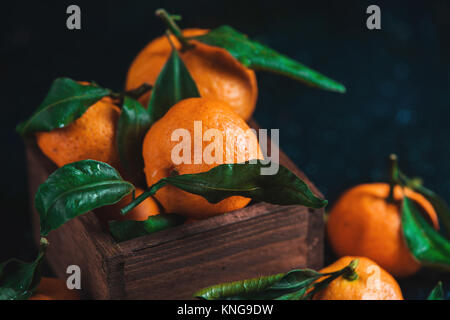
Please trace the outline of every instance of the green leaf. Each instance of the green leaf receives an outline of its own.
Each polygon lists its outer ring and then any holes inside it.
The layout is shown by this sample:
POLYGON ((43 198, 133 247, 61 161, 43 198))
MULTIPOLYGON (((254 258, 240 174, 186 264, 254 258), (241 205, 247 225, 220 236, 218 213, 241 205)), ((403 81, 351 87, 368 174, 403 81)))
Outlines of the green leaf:
POLYGON ((182 224, 186 221, 185 217, 175 214, 160 214, 148 217, 148 219, 144 221, 133 221, 129 220, 123 221, 109 221, 109 229, 113 237, 117 242, 121 242, 142 236, 150 234, 182 224))
POLYGON ((32 262, 28 263, 15 259, 11 259, 0 264, 0 300, 24 300, 29 298, 33 294, 39 283, 41 278, 42 264, 48 242, 45 238, 41 238, 41 243, 39 252, 37 258, 32 262))
POLYGON ((356 261, 358 259, 355 259, 346 267, 336 272, 332 273, 326 278, 320 282, 316 282, 311 285, 312 290, 311 290, 306 294, 299 298, 301 300, 308 300, 313 298, 315 294, 324 289, 333 281, 339 277, 353 272, 353 273, 357 278, 357 274, 354 271, 356 267, 352 268, 350 265, 356 261))
POLYGON ((432 191, 422 186, 416 189, 420 193, 431 203, 437 214, 441 223, 444 228, 447 235, 450 236, 450 209, 447 204, 445 200, 438 195, 432 191))
POLYGON ((263 201, 269 203, 283 205, 302 205, 314 208, 320 208, 327 205, 327 200, 321 199, 315 196, 304 181, 280 164, 279 169, 275 175, 261 175, 261 169, 270 167, 270 163, 264 165, 259 161, 256 163, 246 163, 224 164, 217 166, 206 172, 194 174, 187 174, 175 176, 170 176, 162 179, 151 187, 128 206, 122 209, 122 213, 126 213, 145 199, 153 194, 162 187, 169 184, 188 192, 202 196, 211 203, 217 203, 228 197, 235 196, 241 196, 251 198, 257 201, 263 201))
POLYGON ((252 69, 267 71, 283 75, 291 78, 322 89, 343 93, 346 91, 345 87, 341 84, 317 72, 286 56, 279 53, 274 50, 255 41, 250 40, 247 36, 241 33, 229 26, 225 25, 211 31, 203 35, 187 38, 194 39, 209 45, 224 48, 235 58, 245 66, 252 69))
POLYGON ((35 206, 40 215, 41 229, 41 235, 45 236, 52 230, 57 228, 66 222, 89 211, 102 206, 114 204, 119 201, 133 190, 134 186, 128 182, 124 181, 116 170, 108 164, 102 162, 91 160, 83 160, 63 166, 50 175, 46 181, 40 186, 35 197, 35 206))
POLYGON ((442 282, 440 280, 430 293, 428 297, 427 296, 427 300, 445 300, 444 298, 444 294, 442 282))
POLYGON ((301 269, 293 270, 287 273, 283 273, 245 280, 231 282, 216 285, 206 288, 200 290, 193 295, 195 297, 207 300, 302 300, 311 298, 317 292, 325 288, 333 280, 341 276, 349 276, 354 274, 358 263, 357 259, 351 261, 349 265, 335 272, 329 273, 320 273, 310 269, 301 269), (306 294, 310 288, 313 288, 310 293, 306 294), (319 282, 318 280, 323 277, 325 278, 319 282))
POLYGON ((287 273, 283 273, 251 279, 220 284, 216 285, 200 290, 193 295, 195 297, 207 300, 303 300, 312 298, 314 294, 325 288, 335 279, 341 276, 353 276, 358 263, 357 259, 351 261, 349 265, 335 272, 329 273, 320 273, 310 269, 303 269, 293 270, 287 273), (322 277, 323 280, 319 281, 322 277))
POLYGON ((35 132, 42 131, 50 131, 54 129, 68 126, 75 120, 82 116, 87 109, 102 98, 110 94, 110 90, 99 87, 95 85, 83 85, 69 78, 57 78, 53 83, 46 97, 34 114, 26 121, 19 124, 16 129, 22 136, 35 132))
POLYGON ((200 290, 194 294, 195 297, 208 300, 220 300, 224 299, 237 300, 266 300, 279 298, 281 300, 297 297, 299 293, 298 291, 306 289, 309 285, 321 278, 322 274, 310 269, 300 269, 298 270, 293 270, 285 274, 282 273, 274 275, 238 281, 216 285, 200 290))
POLYGON ((405 183, 408 187, 421 194, 431 203, 437 214, 441 223, 444 228, 447 235, 450 236, 450 209, 447 204, 445 200, 431 190, 426 188, 420 183, 415 182, 415 180, 409 178, 402 173, 400 173, 400 177, 405 183))
POLYGON ((148 110, 151 116, 152 124, 162 117, 176 103, 184 99, 194 97, 200 97, 197 87, 188 70, 179 56, 176 50, 172 50, 171 56, 165 64, 154 85, 149 103, 148 110))
POLYGON ((450 270, 450 242, 443 237, 427 222, 411 199, 404 196, 402 210, 402 223, 403 233, 407 244, 411 252, 416 259, 426 266, 438 267, 443 269, 450 270))
POLYGON ((171 176, 163 179, 168 183, 181 189, 188 192, 200 195, 212 203, 217 203, 228 197, 235 196, 249 197, 256 201, 262 201, 274 204, 285 205, 304 205, 313 208, 320 208, 326 205, 327 201, 319 198, 314 195, 305 182, 285 167, 280 164, 278 172, 274 175, 261 175, 261 169, 270 167, 270 164, 263 164, 259 162, 254 164, 248 163, 226 164, 220 165, 204 173, 179 175, 180 176, 171 176))
POLYGON ((150 127, 151 123, 151 119, 149 114, 145 108, 137 101, 129 97, 125 97, 124 100, 121 114, 118 122, 117 137, 117 142, 119 155, 122 167, 133 182, 141 186, 146 186, 144 172, 143 173, 144 163, 142 153, 142 144, 146 133, 150 127))
POLYGON ((302 288, 300 290, 285 294, 278 297, 273 300, 304 300, 305 295, 307 291, 307 288, 302 288))

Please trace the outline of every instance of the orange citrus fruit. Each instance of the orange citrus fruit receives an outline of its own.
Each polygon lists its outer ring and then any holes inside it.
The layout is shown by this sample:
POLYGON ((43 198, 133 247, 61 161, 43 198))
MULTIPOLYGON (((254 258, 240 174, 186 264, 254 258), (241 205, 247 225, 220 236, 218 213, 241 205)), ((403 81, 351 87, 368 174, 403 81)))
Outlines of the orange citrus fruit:
MULTIPOLYGON (((255 72, 245 67, 226 50, 221 48, 207 45, 196 41, 191 41, 196 47, 180 52, 180 56, 198 87, 201 97, 217 99, 227 102, 240 116, 246 120, 250 119, 255 107, 258 93, 255 72)), ((171 54, 172 48, 166 36, 162 36, 150 42, 137 56, 128 70, 126 85, 127 90, 135 89, 145 82, 154 85, 160 72, 171 54)), ((183 36, 195 36, 205 34, 209 30, 199 29, 184 29, 183 36)), ((146 106, 149 100, 150 92, 140 98, 140 102, 146 106)), ((170 36, 177 49, 180 49, 180 45, 175 36, 170 36)))
POLYGON ((32 297, 30 297, 30 300, 79 300, 80 296, 76 289, 72 290, 68 289, 66 284, 63 280, 56 278, 52 278, 42 277, 39 285, 38 286, 36 291, 32 297))
MULTIPOLYGON (((146 135, 143 144, 143 155, 145 166, 144 170, 149 187, 164 177, 176 174, 193 174, 207 171, 220 164, 242 162, 257 158, 262 159, 262 154, 256 136, 242 118, 232 110, 228 104, 222 101, 203 98, 192 98, 183 100, 176 104, 160 119, 152 126, 146 135), (206 137, 208 131, 217 133, 221 137, 212 137, 210 142, 201 142, 202 138, 195 129, 195 121, 197 121, 197 130, 206 137), (184 151, 176 152, 178 144, 186 141, 191 153, 185 155, 184 151), (189 140, 181 139, 171 139, 176 129, 178 133, 180 130, 188 135, 189 140), (218 149, 213 151, 208 147, 217 141, 222 143, 222 150, 218 149), (184 156, 186 160, 180 161, 173 161, 173 153, 184 156), (210 154, 215 156, 214 163, 205 157, 206 150, 211 150, 210 154), (195 143, 200 138, 201 148, 196 150, 195 143), (204 157, 200 159, 195 160, 194 156, 204 157)), ((172 186, 164 186, 154 195, 167 213, 176 213, 184 215, 189 218, 200 219, 242 208, 249 203, 250 199, 238 196, 229 197, 216 204, 209 203, 204 197, 186 192, 172 186)))
MULTIPOLYGON (((137 206, 125 215, 120 214, 120 209, 124 208, 127 205, 132 202, 132 196, 133 195, 129 194, 122 199, 117 203, 113 205, 102 207, 95 210, 97 217, 103 222, 114 220, 119 221, 129 220, 140 221, 145 221, 149 216, 153 216, 161 213, 159 206, 155 199, 152 197, 147 198, 137 206)), ((137 197, 145 191, 136 187, 135 196, 137 197)))
POLYGON ((401 289, 395 279, 387 272, 370 259, 363 257, 355 257, 347 256, 341 258, 332 264, 319 271, 322 273, 328 273, 337 271, 347 266, 352 260, 356 259, 360 260, 355 270, 357 277, 353 278, 348 278, 345 276, 341 276, 330 282, 328 286, 314 295, 313 300, 403 300, 401 289))
MULTIPOLYGON (((400 186, 394 187, 394 203, 389 203, 387 199, 389 192, 389 185, 385 183, 372 183, 359 185, 350 189, 340 197, 330 212, 327 224, 327 231, 330 243, 338 256, 355 255, 368 257, 395 276, 408 276, 419 270, 420 264, 411 254, 405 242, 401 225, 401 201, 404 195, 400 186)), ((420 207, 434 227, 438 229, 438 218, 432 205, 421 195, 405 187, 405 194, 420 207)))
POLYGON ((120 109, 112 103, 110 98, 104 98, 88 108, 82 116, 66 127, 55 129, 49 132, 38 132, 36 135, 38 145, 44 154, 56 164, 60 167, 66 164, 82 160, 90 159, 105 162, 117 168, 119 164, 119 160, 115 137, 117 124, 120 113, 120 109))

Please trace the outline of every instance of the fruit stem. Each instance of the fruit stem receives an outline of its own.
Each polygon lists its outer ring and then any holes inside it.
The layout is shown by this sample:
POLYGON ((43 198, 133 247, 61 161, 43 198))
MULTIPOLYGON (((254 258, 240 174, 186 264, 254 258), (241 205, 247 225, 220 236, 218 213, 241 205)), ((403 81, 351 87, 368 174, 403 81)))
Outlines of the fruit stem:
POLYGON ((173 51, 174 49, 175 51, 177 50, 175 46, 170 37, 171 32, 168 29, 165 34, 166 38, 167 38, 170 45, 173 51))
POLYGON ((359 259, 355 259, 351 261, 348 267, 348 270, 343 276, 346 280, 351 281, 357 280, 359 277, 357 273, 356 274, 356 269, 359 263, 359 259))
POLYGON ((133 200, 126 206, 120 210, 122 215, 126 214, 130 211, 137 206, 147 198, 153 195, 162 187, 166 185, 166 181, 163 179, 154 184, 147 190, 137 197, 135 197, 135 192, 132 196, 133 200))
POLYGON ((138 99, 144 94, 151 90, 153 88, 152 85, 149 84, 144 82, 142 85, 136 88, 131 90, 125 91, 125 95, 132 97, 130 98, 138 99))
POLYGON ((395 154, 391 154, 389 158, 390 166, 390 180, 389 184, 390 184, 388 197, 387 198, 387 202, 390 203, 394 203, 394 189, 397 184, 398 184, 399 180, 398 159, 396 155, 395 154))
POLYGON ((40 247, 45 249, 48 245, 49 243, 47 239, 43 237, 41 237, 40 240, 40 247))
POLYGON ((165 24, 170 31, 178 40, 181 44, 181 49, 180 51, 182 52, 190 48, 194 47, 195 46, 191 43, 183 36, 181 31, 177 24, 175 23, 175 19, 179 20, 179 16, 173 16, 168 13, 165 9, 157 9, 155 12, 156 16, 162 19, 165 24))

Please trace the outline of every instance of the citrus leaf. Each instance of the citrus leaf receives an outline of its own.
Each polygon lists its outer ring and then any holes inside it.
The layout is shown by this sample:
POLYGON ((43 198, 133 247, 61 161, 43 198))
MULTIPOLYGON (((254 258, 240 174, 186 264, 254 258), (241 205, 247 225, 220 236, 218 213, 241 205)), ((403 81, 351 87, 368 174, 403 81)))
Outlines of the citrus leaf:
POLYGON ((303 300, 307 291, 307 288, 302 288, 300 290, 285 294, 278 297, 273 300, 303 300))
POLYGON ((242 196, 252 198, 253 200, 282 205, 303 205, 314 208, 320 208, 326 205, 327 201, 319 198, 314 195, 305 182, 285 167, 280 164, 278 172, 274 175, 261 175, 261 169, 270 167, 270 164, 263 164, 260 162, 254 164, 248 163, 226 164, 220 165, 204 173, 179 175, 165 178, 166 182, 183 190, 192 193, 200 195, 212 203, 217 203, 228 197, 235 196, 242 196))
POLYGON ((91 160, 83 160, 63 166, 50 175, 46 181, 40 185, 35 197, 35 206, 40 216, 41 230, 41 235, 45 236, 52 230, 57 228, 66 222, 89 211, 99 207, 116 203, 132 191, 134 187, 131 183, 124 181, 116 170, 108 164, 102 162, 91 160))
POLYGON ((204 35, 190 37, 187 39, 193 39, 209 45, 224 48, 235 58, 245 66, 252 69, 257 70, 267 71, 283 75, 291 78, 322 89, 343 93, 346 91, 345 87, 341 84, 317 72, 286 56, 281 54, 270 48, 250 39, 245 35, 241 33, 229 26, 225 25, 212 30, 204 35))
POLYGON ((118 123, 117 138, 118 151, 122 167, 133 182, 141 186, 145 186, 145 177, 143 172, 144 164, 142 153, 142 143, 145 135, 149 128, 151 123, 150 116, 146 109, 136 100, 125 96, 123 102, 122 109, 118 123))
POLYGON ((423 186, 422 184, 414 183, 414 180, 409 178, 401 172, 400 177, 405 183, 408 187, 421 194, 431 203, 437 214, 442 225, 445 229, 446 236, 450 236, 450 209, 445 200, 438 195, 433 191, 423 186))
POLYGON ((75 120, 82 116, 87 109, 102 98, 110 94, 110 90, 99 87, 95 85, 83 85, 69 78, 57 78, 54 81, 46 97, 34 114, 26 121, 19 124, 16 129, 22 136, 39 131, 50 131, 54 129, 68 126, 75 120))
POLYGON ((186 218, 176 214, 160 214, 148 217, 148 219, 144 221, 133 221, 129 220, 123 221, 109 221, 109 229, 113 237, 117 242, 121 242, 142 236, 150 234, 182 224, 185 222, 186 218))
POLYGON ((357 264, 357 260, 352 260, 349 265, 335 272, 329 273, 320 273, 311 269, 300 269, 292 270, 287 273, 283 273, 256 278, 220 284, 208 287, 195 292, 194 297, 207 300, 298 300, 309 299, 317 292, 327 287, 330 282, 339 277, 350 273, 354 273, 357 264), (309 293, 307 293, 310 288, 315 288, 309 293), (322 277, 323 280, 319 281, 322 277))
POLYGON ((179 56, 176 50, 172 50, 171 56, 165 64, 156 81, 152 91, 149 103, 148 110, 151 116, 152 123, 156 122, 159 119, 176 103, 184 99, 194 97, 200 97, 197 87, 188 70, 179 56))
POLYGON ((293 270, 285 274, 282 273, 274 275, 238 281, 216 285, 200 290, 194 294, 195 297, 208 300, 220 300, 224 299, 235 300, 239 300, 243 299, 250 300, 254 300, 285 299, 297 296, 299 290, 303 290, 323 276, 314 270, 306 269, 300 270, 293 270))
POLYGON ((28 299, 33 294, 41 279, 42 265, 43 259, 48 243, 45 238, 41 238, 41 242, 39 252, 37 258, 32 262, 28 263, 15 259, 11 259, 0 264, 0 300, 21 300, 28 299))
POLYGON ((428 297, 427 296, 427 300, 445 300, 444 298, 444 294, 442 282, 440 280, 430 293, 428 297))
MULTIPOLYGON (((299 300, 309 300, 313 298, 315 294, 324 289, 333 281, 339 277, 344 275, 352 270, 350 266, 350 265, 338 271, 331 274, 330 276, 319 282, 317 282, 311 285, 312 290, 311 290, 307 293, 301 297, 300 296, 299 300)), ((354 259, 351 263, 355 261, 354 259)))
POLYGON ((432 204, 439 218, 439 220, 444 228, 447 235, 450 236, 450 209, 447 204, 445 200, 438 195, 432 191, 422 186, 416 189, 420 193, 432 204))
POLYGON ((426 221, 411 199, 404 196, 402 208, 402 227, 404 236, 407 244, 413 256, 425 266, 438 267, 444 269, 450 270, 450 242, 443 237, 426 221))
POLYGON ((200 290, 195 293, 193 297, 209 300, 226 300, 224 299, 237 300, 250 299, 251 297, 262 293, 266 289, 284 277, 284 273, 243 280, 220 284, 214 285, 200 290))
POLYGON ((122 213, 124 214, 136 206, 146 198, 154 194, 160 188, 168 184, 176 187, 188 192, 202 196, 211 203, 217 203, 228 197, 235 196, 241 196, 251 198, 257 201, 263 201, 269 203, 283 205, 302 205, 313 208, 321 208, 327 205, 327 200, 321 199, 315 196, 310 189, 307 184, 288 169, 280 165, 277 173, 273 175, 261 175, 261 169, 271 167, 270 163, 264 164, 259 161, 256 163, 245 163, 223 164, 215 167, 206 172, 194 174, 187 174, 175 176, 170 176, 162 179, 147 190, 126 207, 122 209, 122 213))

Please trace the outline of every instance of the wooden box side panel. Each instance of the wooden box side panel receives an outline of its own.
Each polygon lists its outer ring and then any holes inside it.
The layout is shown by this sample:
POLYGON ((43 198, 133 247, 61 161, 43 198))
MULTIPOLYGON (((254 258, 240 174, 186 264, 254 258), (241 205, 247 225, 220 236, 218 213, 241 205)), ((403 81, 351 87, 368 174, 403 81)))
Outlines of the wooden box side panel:
POLYGON ((322 240, 321 231, 309 233, 310 221, 310 216, 322 217, 320 212, 310 213, 306 208, 295 206, 291 207, 280 207, 278 211, 241 222, 226 225, 217 230, 210 230, 171 242, 164 243, 135 252, 130 252, 125 258, 125 290, 127 299, 192 299, 193 293, 199 289, 218 283, 244 279, 288 271, 295 268, 310 267, 318 267, 322 265, 322 240), (313 244, 311 248, 311 234, 315 234, 313 244), (314 255, 309 254, 310 250, 316 251, 314 255))
MULTIPOLYGON (((58 278, 65 279, 69 276, 66 272, 68 265, 80 266, 81 271, 81 287, 82 295, 97 299, 106 299, 110 297, 111 283, 116 288, 121 287, 110 280, 118 280, 115 275, 118 271, 123 274, 123 268, 117 270, 120 265, 113 257, 117 256, 121 257, 121 252, 118 246, 112 241, 111 237, 102 230, 97 218, 90 212, 63 225, 55 231, 51 231, 47 237, 50 243, 46 256, 48 262, 58 278)), ((40 237, 39 224, 39 215, 33 206, 34 198, 40 184, 46 180, 50 173, 57 167, 47 159, 37 148, 36 144, 28 143, 26 150, 27 157, 30 200, 34 229, 34 237, 38 243, 40 237)), ((122 281, 124 277, 119 277, 122 281)))
POLYGON ((83 216, 78 219, 74 219, 60 227, 57 232, 51 232, 48 237, 50 244, 48 248, 47 259, 56 276, 64 280, 70 275, 66 274, 66 270, 69 265, 75 265, 79 267, 81 272, 81 292, 84 297, 96 299, 108 299, 110 296, 110 289, 107 278, 108 271, 100 250, 98 250, 91 239, 93 234, 87 233, 82 220, 83 216))

